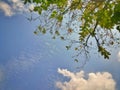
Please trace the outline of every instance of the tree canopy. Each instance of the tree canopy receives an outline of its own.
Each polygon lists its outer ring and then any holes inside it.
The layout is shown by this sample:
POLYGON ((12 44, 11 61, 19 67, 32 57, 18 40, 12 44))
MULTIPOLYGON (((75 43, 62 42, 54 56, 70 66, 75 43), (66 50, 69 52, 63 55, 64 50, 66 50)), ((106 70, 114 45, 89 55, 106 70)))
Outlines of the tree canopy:
MULTIPOLYGON (((70 49, 75 43, 74 48, 74 49, 77 53, 76 57, 77 56, 84 51, 86 54, 89 53, 88 47, 89 48, 96 47, 98 51, 105 59, 109 59, 110 54, 111 55, 109 50, 107 48, 108 46, 112 46, 119 45, 120 43, 120 0, 24 0, 24 3, 27 4, 27 3, 32 4, 34 5, 34 9, 30 11, 39 13, 38 14, 38 17, 34 18, 40 20, 40 23, 34 33, 37 34, 41 32, 44 34, 48 32, 52 35, 53 39, 57 38, 55 37, 59 37, 63 40, 70 40, 70 45, 66 46, 67 49, 70 49)), ((76 59, 75 59, 76 61, 78 60, 76 59)))

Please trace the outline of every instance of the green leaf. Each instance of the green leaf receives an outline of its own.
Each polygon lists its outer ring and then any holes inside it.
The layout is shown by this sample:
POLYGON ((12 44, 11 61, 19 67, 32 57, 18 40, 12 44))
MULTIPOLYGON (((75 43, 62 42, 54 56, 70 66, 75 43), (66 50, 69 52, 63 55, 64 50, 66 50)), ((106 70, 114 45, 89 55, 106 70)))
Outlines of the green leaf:
POLYGON ((58 15, 57 18, 57 19, 60 23, 63 19, 63 16, 62 15, 58 15))
POLYGON ((40 15, 42 12, 42 8, 40 6, 36 6, 35 8, 34 6, 34 11, 39 13, 40 15))
POLYGON ((104 48, 101 46, 98 47, 98 52, 100 52, 102 56, 104 56, 105 59, 109 59, 110 54, 111 56, 110 52, 109 52, 104 48))
POLYGON ((120 33, 120 26, 117 26, 116 28, 120 33))
POLYGON ((44 0, 33 0, 33 2, 38 4, 39 3, 44 0))
MULTIPOLYGON (((54 40, 56 35, 59 36, 61 32, 57 30, 63 29, 65 26, 66 30, 68 28, 74 28, 74 32, 70 29, 67 31, 70 33, 76 33, 80 36, 77 39, 79 39, 80 44, 82 44, 82 47, 80 48, 79 49, 83 49, 87 42, 89 43, 89 36, 92 38, 97 38, 96 40, 97 44, 99 43, 103 45, 103 46, 98 46, 98 51, 105 59, 109 59, 110 54, 104 46, 107 44, 105 43, 108 43, 104 36, 106 35, 106 32, 108 32, 107 37, 109 38, 110 37, 108 29, 112 31, 116 25, 116 29, 120 32, 120 1, 118 0, 97 0, 99 1, 93 0, 69 0, 71 1, 69 5, 68 4, 68 0, 24 0, 25 5, 26 4, 28 3, 32 3, 37 6, 34 7, 34 12, 38 12, 40 19, 42 15, 43 16, 46 18, 41 18, 46 21, 40 24, 40 25, 36 31, 33 33, 38 34, 39 32, 45 34, 46 32, 46 28, 51 34, 51 35, 55 34, 55 36, 53 38, 54 40), (77 25, 79 27, 80 24, 80 28, 78 28, 76 30, 77 25), (96 26, 95 23, 98 22, 98 23, 96 26), (63 22, 61 21, 65 21, 65 23, 63 22), (61 23, 60 25, 57 23, 61 23), (66 25, 64 24, 67 23, 66 25), (43 15, 45 14, 45 16, 43 15), (40 27, 42 26, 44 27, 40 27), (77 30, 79 29, 79 31, 77 30), (49 15, 46 15, 47 14, 49 15)), ((67 37, 66 34, 63 34, 64 35, 59 37, 63 40, 67 39, 64 37, 67 37)), ((113 45, 115 41, 110 41, 109 44, 113 45)), ((69 38, 69 36, 68 39, 73 40, 74 37, 69 38)), ((88 46, 91 45, 91 46, 96 43, 91 43, 93 44, 88 44, 88 46)), ((68 49, 70 48, 68 44, 66 47, 68 49)), ((76 48, 73 49, 78 50, 78 48, 74 47, 76 48)), ((69 34, 70 35, 72 36, 73 35, 69 34)), ((119 42, 119 40, 116 41, 119 42)), ((67 34, 68 36, 68 32, 67 34)), ((117 38, 119 38, 118 36, 117 38)))
POLYGON ((66 39, 62 36, 60 37, 62 41, 63 40, 66 39))
POLYGON ((31 3, 31 0, 24 0, 24 4, 31 3))
POLYGON ((57 14, 57 11, 53 11, 50 17, 51 18, 55 18, 57 14))
POLYGON ((77 46, 75 49, 76 50, 78 50, 77 46))
POLYGON ((43 35, 44 34, 46 33, 46 29, 44 27, 42 30, 43 35))
POLYGON ((55 34, 59 36, 60 34, 58 30, 54 32, 56 33, 55 34))
POLYGON ((66 48, 68 51, 71 47, 72 46, 66 46, 66 48))
POLYGON ((74 59, 75 62, 78 62, 78 59, 74 59))
POLYGON ((34 34, 38 34, 38 32, 36 31, 34 31, 34 34))

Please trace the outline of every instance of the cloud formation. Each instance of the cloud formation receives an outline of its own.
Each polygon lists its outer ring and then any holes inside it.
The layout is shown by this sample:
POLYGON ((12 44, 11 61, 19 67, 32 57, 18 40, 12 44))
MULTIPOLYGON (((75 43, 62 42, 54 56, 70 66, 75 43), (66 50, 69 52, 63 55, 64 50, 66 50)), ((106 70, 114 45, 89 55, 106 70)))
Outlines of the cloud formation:
POLYGON ((26 9, 24 3, 20 0, 11 0, 12 5, 11 6, 14 12, 17 12, 26 11, 26 9))
POLYGON ((70 78, 71 79, 67 82, 68 81, 62 82, 57 82, 56 84, 57 88, 60 88, 62 90, 115 90, 116 83, 115 82, 113 79, 111 74, 107 72, 99 73, 101 72, 95 73, 89 73, 87 79, 85 76, 84 71, 81 71, 77 73, 73 73, 71 72, 66 69, 58 69, 58 73, 62 74, 62 75, 70 78))
POLYGON ((34 6, 33 4, 30 4, 26 6, 26 4, 25 6, 22 0, 8 0, 9 4, 7 2, 1 1, 0 2, 0 10, 2 10, 4 12, 5 16, 12 16, 16 14, 24 12, 28 12, 30 10, 28 9, 33 10, 34 6))
POLYGON ((9 6, 10 5, 6 3, 1 1, 0 4, 0 10, 2 10, 5 14, 7 16, 12 16, 13 14, 12 8, 9 6))

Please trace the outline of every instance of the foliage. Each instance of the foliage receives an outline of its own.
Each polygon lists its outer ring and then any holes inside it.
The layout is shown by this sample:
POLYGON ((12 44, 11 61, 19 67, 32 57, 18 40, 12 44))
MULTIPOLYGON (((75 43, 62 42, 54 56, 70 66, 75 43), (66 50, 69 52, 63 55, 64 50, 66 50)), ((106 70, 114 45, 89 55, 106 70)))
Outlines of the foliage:
MULTIPOLYGON (((28 3, 34 4, 35 6, 33 12, 38 12, 38 13, 40 17, 39 18, 43 16, 45 17, 45 21, 44 18, 40 19, 42 21, 35 32, 35 34, 38 34, 38 32, 42 32, 44 35, 46 32, 50 32, 53 36, 53 38, 54 40, 56 36, 60 37, 63 40, 67 40, 67 39, 71 40, 71 44, 65 47, 68 51, 72 46, 72 44, 76 44, 76 42, 78 46, 77 46, 73 49, 79 53, 75 56, 78 56, 79 55, 81 51, 89 52, 87 49, 93 46, 93 47, 96 46, 96 48, 97 48, 99 53, 106 59, 109 59, 110 53, 105 47, 108 46, 112 46, 120 43, 119 40, 120 40, 119 35, 116 35, 116 33, 119 34, 120 32, 120 1, 118 0, 24 0, 25 4, 28 3), (73 33, 75 33, 75 35, 80 36, 76 39, 73 39, 73 33), (94 43, 96 40, 96 45, 94 43), (90 39, 91 37, 92 41, 90 39)), ((77 59, 74 60, 77 61, 77 59)))

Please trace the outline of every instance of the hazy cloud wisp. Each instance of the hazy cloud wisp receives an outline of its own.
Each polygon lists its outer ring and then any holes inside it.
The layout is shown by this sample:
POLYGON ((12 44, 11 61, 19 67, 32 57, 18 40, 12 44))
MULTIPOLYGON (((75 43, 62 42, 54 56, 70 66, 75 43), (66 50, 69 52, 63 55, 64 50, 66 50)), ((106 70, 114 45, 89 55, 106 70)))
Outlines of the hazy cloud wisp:
POLYGON ((0 10, 2 10, 5 14, 7 16, 12 16, 13 14, 12 7, 11 9, 10 5, 4 2, 0 1, 0 10))
POLYGON ((4 74, 2 70, 0 68, 0 83, 3 79, 4 74))
POLYGON ((120 62, 120 52, 119 50, 117 57, 118 57, 118 61, 120 62))

